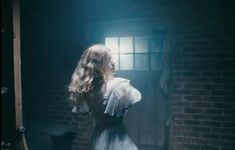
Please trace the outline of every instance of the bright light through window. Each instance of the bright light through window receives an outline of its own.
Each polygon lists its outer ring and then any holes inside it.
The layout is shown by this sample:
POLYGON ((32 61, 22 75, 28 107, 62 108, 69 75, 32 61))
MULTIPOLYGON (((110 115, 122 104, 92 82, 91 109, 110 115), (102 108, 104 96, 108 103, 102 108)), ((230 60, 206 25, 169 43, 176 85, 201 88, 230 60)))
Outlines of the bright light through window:
POLYGON ((120 53, 133 53, 133 38, 131 37, 120 37, 120 53))
POLYGON ((119 70, 160 70, 163 68, 162 57, 163 42, 163 38, 155 37, 143 37, 140 36, 136 37, 109 37, 105 38, 105 45, 110 48, 115 62, 116 64, 116 69, 119 70))
POLYGON ((117 37, 113 37, 111 38, 106 38, 105 41, 105 45, 111 49, 112 49, 113 54, 114 53, 118 53, 119 52, 118 49, 119 51, 118 42, 118 38, 117 37))

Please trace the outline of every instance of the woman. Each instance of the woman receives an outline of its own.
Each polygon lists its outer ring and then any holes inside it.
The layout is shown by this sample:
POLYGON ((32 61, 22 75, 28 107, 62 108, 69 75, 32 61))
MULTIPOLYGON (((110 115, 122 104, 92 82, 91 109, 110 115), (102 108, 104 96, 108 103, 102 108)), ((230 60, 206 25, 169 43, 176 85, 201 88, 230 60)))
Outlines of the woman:
POLYGON ((69 87, 70 97, 72 101, 74 101, 75 105, 72 111, 75 112, 79 111, 80 113, 84 113, 91 112, 96 122, 96 126, 92 138, 91 150, 137 150, 137 147, 129 137, 127 133, 126 129, 123 124, 123 118, 128 108, 137 102, 139 102, 141 98, 141 93, 131 85, 129 80, 122 78, 114 78, 113 75, 115 71, 115 66, 111 54, 111 50, 107 47, 103 45, 93 45, 86 50, 83 54, 73 74, 69 87))

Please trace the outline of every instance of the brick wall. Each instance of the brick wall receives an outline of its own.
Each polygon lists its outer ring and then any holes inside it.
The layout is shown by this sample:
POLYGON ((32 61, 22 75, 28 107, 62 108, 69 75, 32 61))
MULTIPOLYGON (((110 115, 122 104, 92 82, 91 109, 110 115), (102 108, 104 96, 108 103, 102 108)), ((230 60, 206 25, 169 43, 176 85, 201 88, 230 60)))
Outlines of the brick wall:
POLYGON ((219 10, 218 8, 212 12, 190 13, 185 10, 185 15, 181 15, 187 24, 182 24, 182 28, 176 29, 178 28, 173 29, 172 48, 173 90, 173 96, 171 134, 171 145, 173 149, 178 150, 234 150, 234 96, 234 69, 234 42, 233 44, 234 37, 232 33, 233 29, 233 22, 230 14, 223 9, 219 10))

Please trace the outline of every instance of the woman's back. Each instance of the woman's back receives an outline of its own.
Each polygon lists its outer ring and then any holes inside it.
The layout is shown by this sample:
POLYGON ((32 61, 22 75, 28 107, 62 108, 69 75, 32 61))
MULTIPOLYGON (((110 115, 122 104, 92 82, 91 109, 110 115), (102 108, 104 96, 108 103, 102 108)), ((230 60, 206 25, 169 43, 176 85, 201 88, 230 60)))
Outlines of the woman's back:
POLYGON ((141 97, 140 92, 131 86, 128 80, 121 78, 114 78, 99 87, 94 88, 93 92, 88 95, 87 100, 87 104, 89 108, 93 115, 96 122, 96 127, 92 139, 92 143, 91 150, 137 150, 137 148, 128 135, 125 127, 123 124, 123 118, 129 107, 140 100, 141 97))

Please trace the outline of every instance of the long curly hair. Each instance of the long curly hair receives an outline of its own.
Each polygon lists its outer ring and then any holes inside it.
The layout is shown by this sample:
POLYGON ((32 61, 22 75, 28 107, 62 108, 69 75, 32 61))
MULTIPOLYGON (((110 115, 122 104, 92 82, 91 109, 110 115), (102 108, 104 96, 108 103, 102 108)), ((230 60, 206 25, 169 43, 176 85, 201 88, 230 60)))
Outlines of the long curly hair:
POLYGON ((102 66, 107 63, 111 60, 111 50, 107 47, 103 45, 99 44, 97 44, 87 48, 82 55, 77 65, 73 74, 72 75, 71 81, 68 87, 68 90, 70 94, 70 99, 75 102, 77 103, 78 101, 78 97, 83 95, 89 92, 97 85, 101 84, 105 82, 111 77, 112 77, 112 74, 105 72, 102 70, 102 66))

